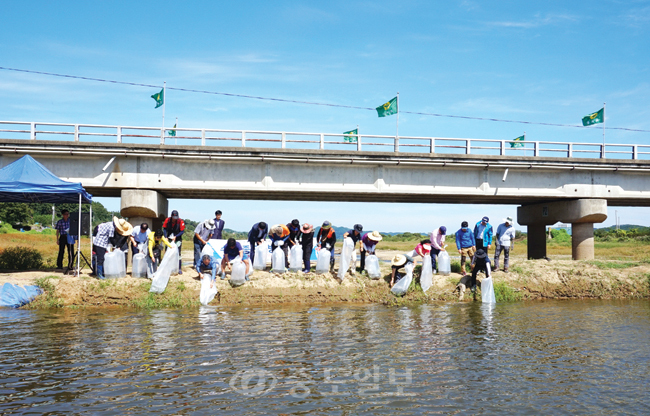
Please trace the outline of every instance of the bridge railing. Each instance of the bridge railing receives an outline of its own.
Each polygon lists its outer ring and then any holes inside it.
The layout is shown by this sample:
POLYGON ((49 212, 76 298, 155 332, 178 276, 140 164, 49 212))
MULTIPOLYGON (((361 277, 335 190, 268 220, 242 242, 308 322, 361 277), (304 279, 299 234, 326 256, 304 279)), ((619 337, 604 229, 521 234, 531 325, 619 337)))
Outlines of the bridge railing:
POLYGON ((0 121, 0 138, 34 140, 59 140, 75 142, 114 143, 131 143, 161 146, 178 145, 190 145, 211 147, 226 146, 258 148, 319 149, 359 151, 412 152, 418 153, 519 156, 572 157, 636 159, 650 159, 650 145, 554 142, 544 141, 523 141, 459 138, 426 137, 412 136, 354 135, 322 133, 185 128, 171 128, 57 123, 0 121))

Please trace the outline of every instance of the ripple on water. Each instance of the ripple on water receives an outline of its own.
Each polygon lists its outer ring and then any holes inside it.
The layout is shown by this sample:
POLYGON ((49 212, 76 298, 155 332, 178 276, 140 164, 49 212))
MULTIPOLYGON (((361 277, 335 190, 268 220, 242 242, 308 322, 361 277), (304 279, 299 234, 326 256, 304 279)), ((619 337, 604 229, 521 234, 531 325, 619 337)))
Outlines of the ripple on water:
POLYGON ((257 414, 277 413, 392 414, 448 413, 575 414, 622 412, 647 413, 650 403, 645 387, 650 380, 650 306, 642 301, 545 302, 490 305, 468 303, 397 307, 370 305, 331 305, 260 308, 243 307, 235 308, 203 307, 191 310, 123 311, 47 311, 0 310, 0 412, 39 413, 55 412, 125 414, 152 412, 171 413, 234 413, 257 414))

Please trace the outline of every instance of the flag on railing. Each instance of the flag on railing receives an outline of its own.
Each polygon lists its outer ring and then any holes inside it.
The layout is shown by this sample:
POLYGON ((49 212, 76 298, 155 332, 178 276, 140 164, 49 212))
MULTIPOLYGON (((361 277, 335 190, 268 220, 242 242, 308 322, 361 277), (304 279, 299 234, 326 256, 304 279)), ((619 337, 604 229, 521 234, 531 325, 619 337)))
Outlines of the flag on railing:
POLYGON ((175 124, 171 130, 167 130, 167 134, 170 136, 175 137, 176 135, 176 130, 177 124, 175 124))
POLYGON ((523 143, 525 139, 525 135, 523 135, 516 138, 511 142, 510 143, 511 148, 517 148, 524 147, 524 143, 523 143))
POLYGON ((150 97, 152 98, 156 101, 156 105, 157 104, 155 108, 158 108, 163 105, 164 101, 164 87, 160 92, 153 95, 150 97))
POLYGON ((587 126, 604 122, 604 108, 603 108, 598 111, 588 115, 582 118, 582 122, 583 126, 587 126))
POLYGON ((344 136, 344 142, 355 143, 357 143, 358 137, 358 128, 353 130, 344 132, 343 134, 346 135, 351 135, 349 136, 344 136))
POLYGON ((376 108, 378 115, 378 117, 384 117, 395 114, 398 112, 397 96, 389 101, 382 105, 376 108))

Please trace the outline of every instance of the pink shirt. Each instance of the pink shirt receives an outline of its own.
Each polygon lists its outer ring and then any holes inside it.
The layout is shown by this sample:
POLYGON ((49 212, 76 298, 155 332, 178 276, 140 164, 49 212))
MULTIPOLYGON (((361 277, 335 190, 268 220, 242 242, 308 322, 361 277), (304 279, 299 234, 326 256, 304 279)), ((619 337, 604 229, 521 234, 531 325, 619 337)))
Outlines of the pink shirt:
POLYGON ((429 235, 432 246, 432 247, 437 249, 438 250, 443 250, 443 248, 445 240, 445 235, 441 234, 439 228, 437 228, 437 229, 430 233, 429 235))

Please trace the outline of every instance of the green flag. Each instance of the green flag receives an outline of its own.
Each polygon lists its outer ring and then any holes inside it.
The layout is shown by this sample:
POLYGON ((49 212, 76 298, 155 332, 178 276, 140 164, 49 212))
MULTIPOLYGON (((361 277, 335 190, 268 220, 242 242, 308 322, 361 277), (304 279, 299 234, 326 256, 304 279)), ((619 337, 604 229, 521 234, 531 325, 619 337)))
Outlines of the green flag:
POLYGON ((355 135, 353 136, 344 136, 344 142, 355 143, 357 143, 358 135, 358 128, 353 130, 344 132, 343 134, 346 135, 355 135))
POLYGON ((167 133, 170 136, 175 137, 176 135, 176 129, 177 125, 176 124, 174 125, 172 130, 168 130, 167 133))
POLYGON ((163 105, 164 101, 164 87, 160 92, 155 94, 150 97, 156 100, 156 104, 157 104, 155 108, 158 108, 163 105))
POLYGON ((525 135, 524 137, 523 135, 516 138, 511 142, 510 143, 511 148, 515 148, 524 147, 524 145, 525 135))
POLYGON ((398 113, 397 96, 389 101, 382 105, 376 108, 378 115, 378 117, 384 117, 398 113))
POLYGON ((604 122, 604 108, 603 108, 598 111, 594 113, 588 115, 582 118, 582 120, 583 126, 587 126, 604 122))

